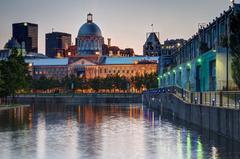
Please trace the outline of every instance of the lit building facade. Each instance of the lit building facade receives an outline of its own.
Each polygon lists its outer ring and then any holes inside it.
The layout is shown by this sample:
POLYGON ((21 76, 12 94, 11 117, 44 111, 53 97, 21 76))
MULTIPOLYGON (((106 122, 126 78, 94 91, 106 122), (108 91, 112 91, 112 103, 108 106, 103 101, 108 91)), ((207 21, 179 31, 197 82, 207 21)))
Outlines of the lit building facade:
POLYGON ((153 73, 157 73, 158 65, 158 57, 146 57, 142 56, 136 57, 114 57, 100 56, 94 55, 96 56, 84 56, 65 58, 57 59, 53 58, 39 59, 25 59, 25 62, 29 64, 29 69, 34 79, 38 79, 42 76, 46 77, 60 80, 68 76, 73 75, 80 78, 84 77, 87 79, 91 79, 99 77, 100 78, 105 78, 108 76, 118 75, 123 76, 130 79, 130 78, 135 76, 153 73))
POLYGON ((97 55, 102 55, 102 48, 104 43, 104 39, 102 35, 102 33, 99 27, 93 21, 93 16, 90 12, 87 16, 87 23, 83 24, 79 30, 78 35, 76 39, 77 50, 78 54, 82 56, 97 55))
POLYGON ((169 86, 176 85, 182 88, 195 92, 213 91, 220 90, 229 90, 234 89, 235 85, 232 79, 231 74, 231 59, 230 50, 225 46, 221 44, 223 39, 229 39, 230 35, 230 19, 232 15, 239 12, 240 4, 234 4, 234 6, 229 8, 229 10, 225 11, 219 17, 215 19, 210 23, 205 26, 200 26, 198 32, 194 35, 182 46, 171 56, 172 60, 172 64, 162 67, 163 72, 160 72, 159 76, 160 82, 160 87, 164 87, 169 86))
POLYGON ((111 65, 97 65, 87 66, 85 67, 86 71, 86 75, 85 75, 87 79, 92 79, 97 77, 101 78, 105 78, 108 76, 112 76, 116 75, 123 76, 129 79, 131 79, 131 77, 134 77, 138 75, 142 75, 146 74, 157 73, 157 63, 147 63, 143 64, 139 63, 140 64, 129 64, 111 65))
POLYGON ((101 78, 105 78, 108 76, 112 76, 116 75, 123 76, 129 79, 132 77, 139 75, 149 74, 153 73, 157 73, 158 65, 158 57, 120 57, 116 58, 112 57, 105 57, 105 58, 101 64, 95 65, 90 65, 85 67, 85 77, 88 79, 92 79, 97 77, 101 78))
POLYGON ((32 76, 34 79, 38 79, 43 76, 50 79, 55 79, 60 80, 68 76, 68 58, 56 59, 50 58, 45 59, 28 59, 24 61, 29 64, 29 71, 30 71, 32 76))

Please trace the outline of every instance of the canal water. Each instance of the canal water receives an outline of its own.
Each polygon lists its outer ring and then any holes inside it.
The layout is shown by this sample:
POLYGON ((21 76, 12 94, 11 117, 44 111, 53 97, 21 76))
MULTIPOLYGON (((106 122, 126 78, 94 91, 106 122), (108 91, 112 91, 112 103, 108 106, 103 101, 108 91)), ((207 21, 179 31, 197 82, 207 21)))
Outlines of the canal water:
POLYGON ((160 113, 146 108, 139 104, 102 104, 66 105, 62 103, 40 103, 33 104, 29 107, 26 107, 0 111, 0 159, 43 159, 47 158, 52 159, 157 159, 206 159, 210 158, 214 159, 223 158, 240 158, 240 146, 239 144, 207 131, 199 130, 193 127, 187 125, 171 117, 162 116, 160 113))

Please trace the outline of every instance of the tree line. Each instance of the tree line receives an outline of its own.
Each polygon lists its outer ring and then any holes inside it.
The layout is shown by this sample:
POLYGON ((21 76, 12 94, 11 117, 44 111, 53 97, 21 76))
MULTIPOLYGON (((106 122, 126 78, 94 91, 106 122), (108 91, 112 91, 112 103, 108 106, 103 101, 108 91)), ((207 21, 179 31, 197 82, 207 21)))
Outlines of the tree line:
POLYGON ((77 90, 79 91, 90 90, 93 92, 114 92, 118 91, 125 92, 130 92, 134 87, 137 92, 141 92, 144 88, 149 89, 153 88, 157 88, 158 84, 157 75, 156 73, 151 73, 153 74, 138 75, 130 79, 125 78, 127 77, 116 75, 108 76, 105 78, 100 78, 98 77, 91 79, 80 78, 73 75, 65 77, 64 79, 60 80, 53 79, 43 76, 38 79, 32 79, 31 84, 31 89, 34 90, 39 90, 44 92, 48 92, 49 90, 52 92, 57 92, 60 90, 64 92, 74 91, 77 90))

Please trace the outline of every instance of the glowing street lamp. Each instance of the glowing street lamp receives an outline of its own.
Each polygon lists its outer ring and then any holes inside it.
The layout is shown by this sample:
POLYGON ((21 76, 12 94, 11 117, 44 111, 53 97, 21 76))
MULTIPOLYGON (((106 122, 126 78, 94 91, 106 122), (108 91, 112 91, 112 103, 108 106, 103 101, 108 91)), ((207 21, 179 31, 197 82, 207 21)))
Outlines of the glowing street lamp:
POLYGON ((198 63, 201 63, 202 61, 201 57, 200 59, 199 57, 197 60, 198 63))

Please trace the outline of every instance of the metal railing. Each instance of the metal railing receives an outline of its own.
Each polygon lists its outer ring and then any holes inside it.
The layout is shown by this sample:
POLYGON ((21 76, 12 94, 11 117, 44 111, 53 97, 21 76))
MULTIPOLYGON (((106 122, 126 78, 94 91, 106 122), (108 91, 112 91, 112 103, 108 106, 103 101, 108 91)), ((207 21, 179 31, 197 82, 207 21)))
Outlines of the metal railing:
POLYGON ((177 97, 186 102, 191 104, 195 104, 209 106, 217 107, 221 107, 233 109, 240 109, 240 91, 225 91, 205 92, 191 92, 179 87, 175 86, 172 86, 163 88, 148 90, 149 91, 144 91, 143 94, 147 93, 150 94, 156 94, 169 93, 173 94, 177 97))

